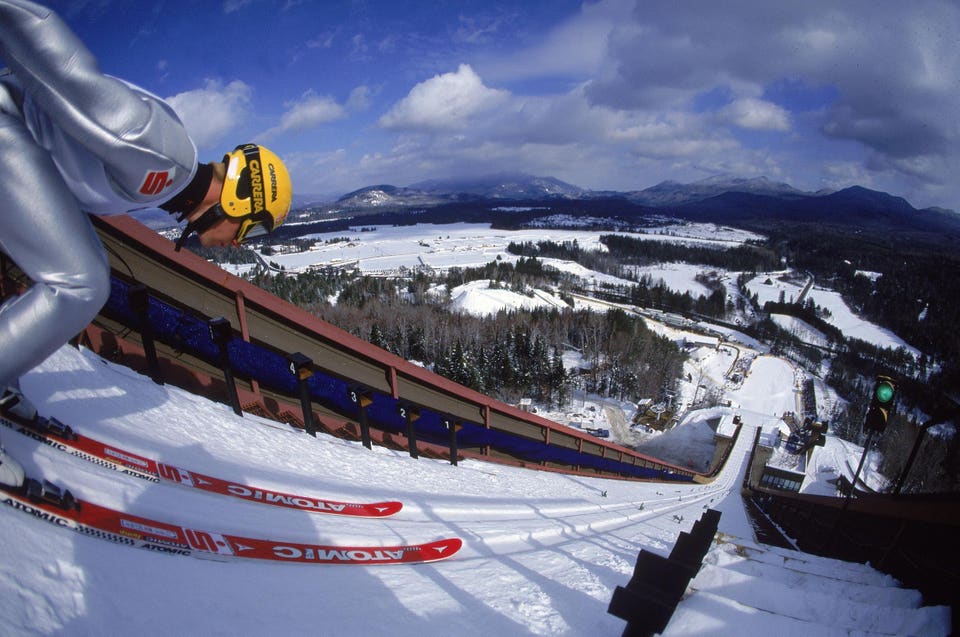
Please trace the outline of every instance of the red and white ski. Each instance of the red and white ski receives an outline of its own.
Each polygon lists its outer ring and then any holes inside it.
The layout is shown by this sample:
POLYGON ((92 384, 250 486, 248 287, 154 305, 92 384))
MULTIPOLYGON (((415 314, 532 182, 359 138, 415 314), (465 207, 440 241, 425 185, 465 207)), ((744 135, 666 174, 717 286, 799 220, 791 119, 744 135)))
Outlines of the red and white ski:
POLYGON ((313 512, 362 517, 383 517, 392 515, 403 509, 400 501, 389 501, 366 503, 346 502, 280 492, 225 480, 154 460, 77 433, 56 419, 40 418, 36 423, 28 425, 9 415, 2 415, 0 423, 22 434, 72 455, 123 473, 154 482, 166 482, 210 493, 230 496, 253 502, 313 512))
POLYGON ((461 549, 463 542, 458 538, 449 538, 418 544, 378 546, 345 546, 278 541, 238 536, 184 527, 166 522, 133 515, 74 498, 70 493, 50 483, 28 479, 21 489, 0 488, 0 503, 52 524, 105 540, 158 552, 220 560, 239 559, 267 560, 277 562, 323 564, 405 564, 431 562, 450 558, 461 549))

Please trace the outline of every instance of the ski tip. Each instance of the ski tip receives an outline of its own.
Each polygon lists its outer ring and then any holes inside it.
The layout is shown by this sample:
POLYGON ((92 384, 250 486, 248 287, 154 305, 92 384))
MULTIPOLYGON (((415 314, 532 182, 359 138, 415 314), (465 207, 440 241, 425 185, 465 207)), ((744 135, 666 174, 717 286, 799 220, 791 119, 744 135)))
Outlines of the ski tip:
POLYGON ((384 501, 369 506, 376 511, 377 517, 385 517, 393 515, 402 510, 403 506, 402 502, 396 501, 384 501))
POLYGON ((424 549, 433 556, 428 558, 426 561, 433 561, 447 559, 459 552, 463 545, 463 540, 459 538, 448 538, 425 544, 424 549))

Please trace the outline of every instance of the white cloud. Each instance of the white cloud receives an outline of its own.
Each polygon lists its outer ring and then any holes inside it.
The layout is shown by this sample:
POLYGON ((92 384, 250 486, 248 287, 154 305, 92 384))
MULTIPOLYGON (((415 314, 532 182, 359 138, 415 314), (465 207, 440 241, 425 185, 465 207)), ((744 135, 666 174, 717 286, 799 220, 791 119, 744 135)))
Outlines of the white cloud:
POLYGON ((320 96, 308 90, 298 101, 286 103, 288 110, 282 115, 279 131, 302 130, 309 129, 345 117, 347 113, 345 108, 330 96, 320 96))
POLYGON ((187 91, 165 99, 174 108, 199 149, 209 149, 219 142, 225 134, 236 128, 246 121, 252 95, 252 88, 240 80, 234 80, 225 86, 220 80, 208 79, 203 88, 187 91))
MULTIPOLYGON (((470 66, 462 65, 458 71, 420 82, 380 120, 382 127, 403 132, 389 153, 368 154, 358 169, 371 173, 375 168, 391 175, 389 182, 403 183, 408 174, 413 182, 417 175, 516 170, 553 175, 583 184, 577 175, 589 176, 588 187, 645 187, 647 177, 637 171, 636 166, 651 161, 672 161, 701 167, 695 178, 710 174, 708 166, 721 166, 742 148, 726 126, 715 126, 720 118, 715 113, 697 114, 675 111, 660 112, 622 110, 590 102, 581 85, 560 94, 536 95, 516 95, 487 88, 470 66)), ((781 126, 787 119, 775 106, 753 98, 736 111, 743 125, 772 127, 781 126)), ((752 155, 742 161, 744 166, 773 170, 763 157, 752 155)))
POLYGON ((662 115, 635 115, 624 118, 619 126, 610 132, 610 140, 622 143, 633 155, 639 158, 681 161, 695 160, 702 163, 714 157, 724 157, 739 151, 739 144, 726 130, 708 126, 708 117, 680 113, 669 113, 662 115))
POLYGON ((286 110, 281 117, 279 124, 256 136, 255 141, 264 142, 283 133, 311 130, 327 123, 348 117, 348 109, 329 96, 321 96, 309 89, 299 99, 285 104, 286 110))
POLYGON ((488 88, 469 65, 461 64, 456 72, 442 74, 417 84, 408 95, 394 105, 378 122, 383 128, 428 131, 448 131, 462 129, 468 126, 474 117, 503 103, 510 94, 505 91, 488 88))
POLYGON ((484 44, 490 41, 504 29, 515 16, 508 14, 496 14, 490 15, 482 13, 478 15, 459 15, 459 25, 452 35, 453 41, 472 44, 484 44))
POLYGON ((775 131, 790 131, 790 120, 789 113, 779 106, 770 102, 754 98, 743 98, 735 101, 722 110, 722 115, 734 125, 745 129, 775 131))
POLYGON ((352 50, 350 54, 352 60, 363 60, 368 58, 369 46, 367 43, 366 38, 362 33, 358 33, 351 38, 352 50))

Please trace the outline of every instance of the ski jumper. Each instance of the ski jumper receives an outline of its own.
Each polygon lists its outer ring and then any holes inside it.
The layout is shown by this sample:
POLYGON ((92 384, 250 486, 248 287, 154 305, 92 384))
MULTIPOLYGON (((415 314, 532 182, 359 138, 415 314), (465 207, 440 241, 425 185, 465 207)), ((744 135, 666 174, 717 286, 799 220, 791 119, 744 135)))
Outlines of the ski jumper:
POLYGON ((87 214, 116 214, 159 205, 188 185, 197 167, 197 150, 174 111, 158 97, 102 73, 91 53, 54 12, 26 0, 0 0, 0 59, 9 69, 0 73, 0 247, 34 283, 25 293, 0 305, 0 387, 13 383, 83 329, 103 306, 110 292, 109 263, 87 214))

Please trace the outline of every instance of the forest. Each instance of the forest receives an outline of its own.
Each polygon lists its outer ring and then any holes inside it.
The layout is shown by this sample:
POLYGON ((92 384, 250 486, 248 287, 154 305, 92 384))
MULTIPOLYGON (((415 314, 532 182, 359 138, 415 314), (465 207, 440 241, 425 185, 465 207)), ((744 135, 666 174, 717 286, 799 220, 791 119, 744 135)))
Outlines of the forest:
POLYGON ((512 403, 527 396, 556 406, 565 402, 574 386, 603 395, 632 400, 648 397, 660 399, 675 387, 685 356, 675 343, 648 330, 643 322, 615 309, 605 314, 582 310, 565 309, 504 311, 486 318, 448 312, 447 299, 428 292, 438 284, 449 291, 452 286, 479 279, 490 279, 497 285, 518 291, 562 283, 568 276, 544 268, 539 260, 521 258, 514 264, 494 261, 481 268, 453 269, 438 278, 419 274, 406 281, 366 276, 351 276, 339 271, 324 269, 293 275, 258 270, 251 278, 252 282, 278 296, 307 309, 319 317, 408 360, 416 361, 461 384, 512 403), (561 356, 568 351, 577 352, 582 364, 572 371, 565 371, 561 356), (328 302, 336 295, 337 303, 328 302))

